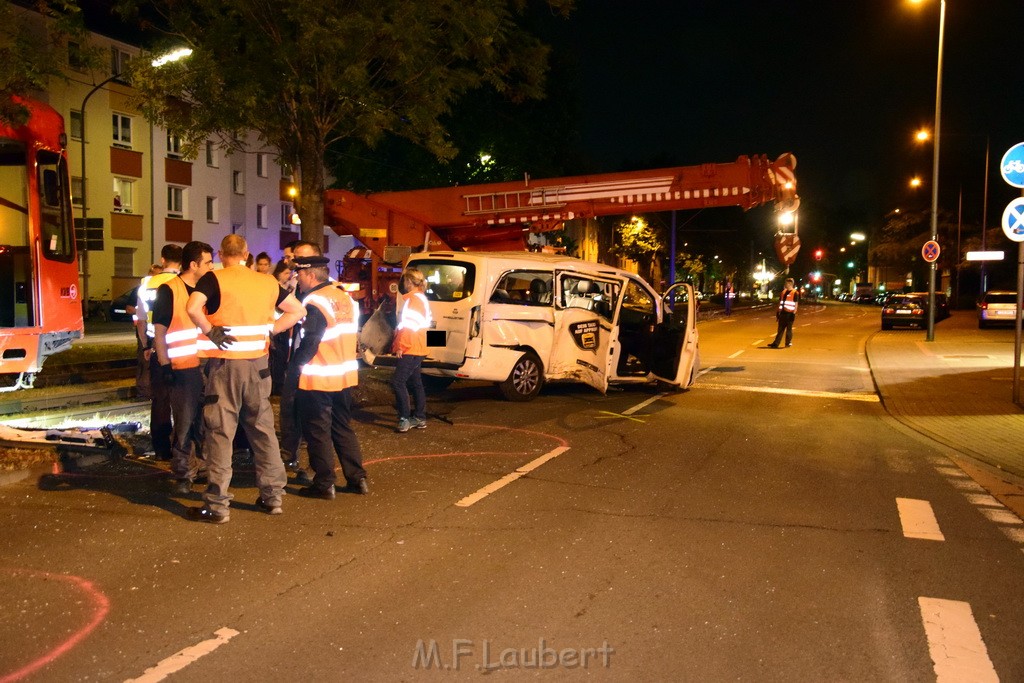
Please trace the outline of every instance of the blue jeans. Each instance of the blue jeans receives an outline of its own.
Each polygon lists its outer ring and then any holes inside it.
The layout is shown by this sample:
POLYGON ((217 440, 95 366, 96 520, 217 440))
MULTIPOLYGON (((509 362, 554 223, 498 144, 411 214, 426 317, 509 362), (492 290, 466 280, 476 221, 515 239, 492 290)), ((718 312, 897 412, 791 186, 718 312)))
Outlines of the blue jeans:
POLYGON ((409 418, 411 413, 410 406, 410 389, 415 405, 415 410, 412 415, 420 419, 426 419, 426 397, 421 376, 421 367, 424 356, 419 356, 404 354, 398 358, 391 384, 395 397, 395 406, 399 418, 409 418))

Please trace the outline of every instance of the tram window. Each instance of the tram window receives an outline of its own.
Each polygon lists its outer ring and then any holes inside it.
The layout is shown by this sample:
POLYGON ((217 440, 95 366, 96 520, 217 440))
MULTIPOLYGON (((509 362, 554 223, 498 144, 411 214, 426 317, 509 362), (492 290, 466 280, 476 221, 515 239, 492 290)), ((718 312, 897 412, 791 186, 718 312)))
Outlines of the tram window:
POLYGON ((69 189, 67 185, 68 178, 64 159, 60 154, 41 149, 37 154, 38 180, 41 219, 39 233, 44 255, 49 258, 69 262, 73 257, 72 227, 69 189))
POLYGON ((29 244, 27 160, 24 143, 10 139, 0 139, 0 244, 15 247, 25 247, 29 244))

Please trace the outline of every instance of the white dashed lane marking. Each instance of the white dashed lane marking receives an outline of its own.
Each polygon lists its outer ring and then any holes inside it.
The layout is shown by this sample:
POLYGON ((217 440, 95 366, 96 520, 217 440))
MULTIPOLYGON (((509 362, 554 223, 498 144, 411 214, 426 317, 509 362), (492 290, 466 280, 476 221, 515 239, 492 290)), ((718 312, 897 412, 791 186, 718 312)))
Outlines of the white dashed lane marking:
POLYGON ((896 501, 904 536, 908 538, 914 538, 939 541, 944 541, 945 539, 940 529, 929 501, 903 498, 897 498, 896 501))
POLYGON ((918 597, 919 605, 930 653, 938 683, 961 683, 968 680, 974 683, 997 683, 999 679, 989 657, 969 603, 928 597, 918 597))
POLYGON ((179 671, 200 658, 211 653, 239 634, 236 630, 224 627, 215 632, 216 638, 206 640, 184 649, 146 670, 139 678, 130 679, 125 683, 156 683, 179 671))

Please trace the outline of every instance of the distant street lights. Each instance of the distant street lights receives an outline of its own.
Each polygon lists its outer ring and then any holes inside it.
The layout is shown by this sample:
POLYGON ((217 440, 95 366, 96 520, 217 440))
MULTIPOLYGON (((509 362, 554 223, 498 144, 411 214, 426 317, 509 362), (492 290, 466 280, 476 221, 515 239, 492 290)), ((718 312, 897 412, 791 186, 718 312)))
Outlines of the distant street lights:
MULTIPOLYGON (((939 161, 941 117, 941 97, 943 62, 944 30, 946 7, 946 0, 939 0, 940 4, 939 20, 938 53, 936 76, 936 91, 934 127, 933 162, 931 221, 931 241, 937 241, 937 226, 939 171, 939 161)), ((934 341, 935 306, 936 274, 937 260, 930 263, 929 274, 929 290, 926 341, 934 341)), ((920 4, 924 0, 910 0, 915 4, 920 4)))

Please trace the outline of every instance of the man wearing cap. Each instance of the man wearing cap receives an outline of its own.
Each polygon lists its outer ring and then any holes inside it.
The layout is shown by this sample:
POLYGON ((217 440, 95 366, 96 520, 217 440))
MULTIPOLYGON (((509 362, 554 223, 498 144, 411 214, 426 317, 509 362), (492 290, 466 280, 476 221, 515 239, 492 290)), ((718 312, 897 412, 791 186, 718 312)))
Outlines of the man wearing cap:
POLYGON ((257 484, 260 492, 255 504, 257 509, 272 515, 282 514, 281 502, 287 480, 279 449, 269 397, 271 386, 268 358, 269 335, 291 327, 304 316, 305 310, 296 298, 283 290, 272 276, 255 272, 244 265, 249 251, 245 239, 236 233, 222 239, 219 254, 224 269, 209 272, 199 280, 186 305, 187 314, 199 328, 198 350, 208 356, 206 395, 204 401, 204 453, 207 462, 209 483, 204 495, 204 506, 190 509, 189 516, 193 520, 219 524, 229 521, 232 443, 240 421, 248 438, 255 462, 257 484), (275 308, 283 312, 275 322, 275 308))
POLYGON ((368 488, 359 442, 351 426, 352 390, 358 383, 358 362, 356 354, 358 327, 358 311, 349 294, 329 281, 328 259, 320 255, 297 255, 294 260, 302 302, 307 312, 299 333, 300 342, 294 353, 289 371, 297 373, 296 412, 303 437, 307 442, 310 464, 314 474, 312 484, 300 490, 300 495, 333 501, 335 495, 335 457, 340 462, 348 491, 366 495, 368 488))

